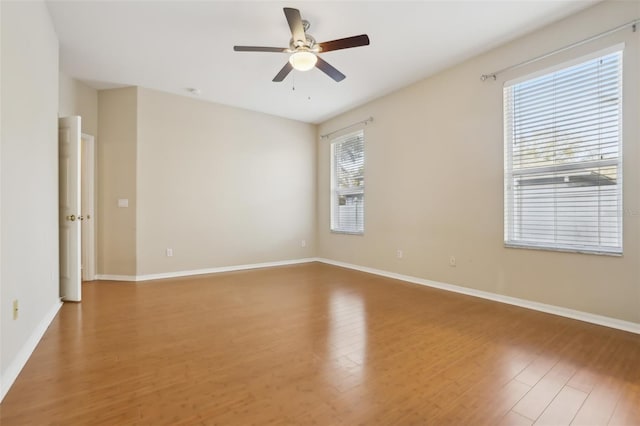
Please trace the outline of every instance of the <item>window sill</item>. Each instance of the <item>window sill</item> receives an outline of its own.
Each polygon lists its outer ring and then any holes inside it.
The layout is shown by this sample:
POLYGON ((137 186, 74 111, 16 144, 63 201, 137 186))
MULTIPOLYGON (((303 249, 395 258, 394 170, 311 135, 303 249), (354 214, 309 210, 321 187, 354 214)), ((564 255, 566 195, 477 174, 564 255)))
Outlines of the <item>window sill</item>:
POLYGON ((364 235, 364 231, 359 232, 355 231, 347 231, 335 230, 331 229, 330 232, 333 234, 337 234, 354 235, 358 235, 362 236, 364 235))
POLYGON ((617 257, 622 257, 623 255, 622 251, 607 251, 594 249, 573 247, 556 247, 540 246, 529 244, 521 243, 505 242, 504 245, 505 248, 528 249, 537 250, 559 252, 575 253, 597 255, 601 255, 617 257))

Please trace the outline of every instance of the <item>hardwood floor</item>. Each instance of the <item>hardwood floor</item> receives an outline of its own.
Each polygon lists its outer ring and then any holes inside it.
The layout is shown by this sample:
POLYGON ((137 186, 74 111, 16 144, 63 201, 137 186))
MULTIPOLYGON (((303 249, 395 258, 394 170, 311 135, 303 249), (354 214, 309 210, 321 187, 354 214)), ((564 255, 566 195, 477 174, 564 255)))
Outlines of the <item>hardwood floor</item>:
POLYGON ((0 407, 1 425, 285 425, 289 424, 316 425, 529 425, 533 424, 640 425, 640 336, 555 316, 316 263, 302 265, 139 283, 98 282, 83 284, 83 303, 64 305, 0 407))

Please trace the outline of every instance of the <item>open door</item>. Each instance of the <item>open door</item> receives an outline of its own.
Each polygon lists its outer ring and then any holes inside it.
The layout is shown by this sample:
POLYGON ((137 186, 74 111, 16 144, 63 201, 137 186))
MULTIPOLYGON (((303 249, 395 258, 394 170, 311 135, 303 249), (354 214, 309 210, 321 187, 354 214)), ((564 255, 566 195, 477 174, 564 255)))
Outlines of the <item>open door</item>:
POLYGON ((80 186, 81 160, 80 152, 81 142, 81 118, 77 116, 59 118, 59 231, 60 253, 60 297, 65 301, 72 301, 77 302, 81 301, 81 233, 80 224, 83 219, 80 212, 81 204, 80 186))

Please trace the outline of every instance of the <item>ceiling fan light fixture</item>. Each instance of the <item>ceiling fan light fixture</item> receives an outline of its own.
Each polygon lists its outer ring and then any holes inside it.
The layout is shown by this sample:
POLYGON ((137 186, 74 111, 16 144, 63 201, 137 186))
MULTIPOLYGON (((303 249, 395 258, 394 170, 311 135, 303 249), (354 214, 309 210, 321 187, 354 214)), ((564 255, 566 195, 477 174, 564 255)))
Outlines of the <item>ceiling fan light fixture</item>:
POLYGON ((290 56, 289 61, 293 68, 299 71, 307 71, 312 69, 316 64, 317 60, 317 56, 313 53, 309 51, 305 50, 301 50, 295 52, 290 56))

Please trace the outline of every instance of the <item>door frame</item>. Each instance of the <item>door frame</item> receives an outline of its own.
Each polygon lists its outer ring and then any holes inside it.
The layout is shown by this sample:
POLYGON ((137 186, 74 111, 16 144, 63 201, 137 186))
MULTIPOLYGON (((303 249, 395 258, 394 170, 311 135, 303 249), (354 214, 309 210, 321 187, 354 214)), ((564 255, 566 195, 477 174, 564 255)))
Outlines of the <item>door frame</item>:
POLYGON ((95 178, 96 174, 96 155, 95 138, 92 134, 81 133, 81 213, 84 218, 81 228, 82 272, 82 281, 92 281, 96 279, 96 223, 95 194, 96 182, 95 178))

